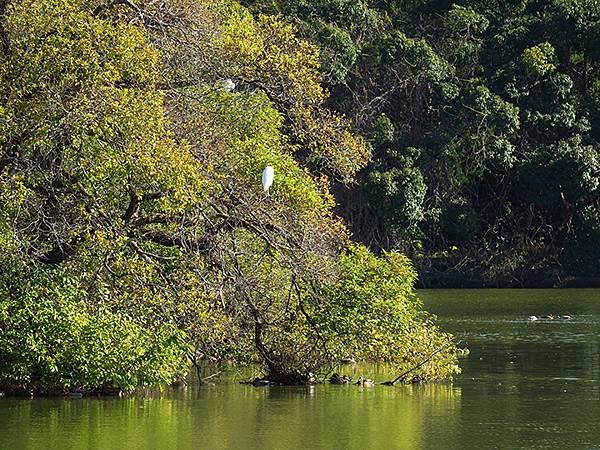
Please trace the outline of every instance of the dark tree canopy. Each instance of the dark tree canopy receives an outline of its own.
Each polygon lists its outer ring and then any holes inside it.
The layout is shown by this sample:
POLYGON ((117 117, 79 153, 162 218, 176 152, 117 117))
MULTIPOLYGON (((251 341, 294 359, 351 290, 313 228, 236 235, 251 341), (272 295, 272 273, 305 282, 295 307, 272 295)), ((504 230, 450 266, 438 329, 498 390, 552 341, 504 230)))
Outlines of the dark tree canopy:
POLYGON ((247 0, 255 11, 277 12, 298 25, 303 35, 321 46, 321 56, 331 94, 330 105, 352 118, 373 149, 373 160, 359 177, 359 184, 350 190, 340 186, 334 190, 341 202, 339 212, 348 220, 354 236, 375 249, 401 249, 413 257, 424 283, 457 283, 465 276, 487 285, 508 285, 541 281, 540 277, 599 276, 600 247, 595 232, 600 201, 600 60, 599 41, 600 5, 595 1, 579 0, 467 1, 454 2, 425 1, 277 1, 247 0))

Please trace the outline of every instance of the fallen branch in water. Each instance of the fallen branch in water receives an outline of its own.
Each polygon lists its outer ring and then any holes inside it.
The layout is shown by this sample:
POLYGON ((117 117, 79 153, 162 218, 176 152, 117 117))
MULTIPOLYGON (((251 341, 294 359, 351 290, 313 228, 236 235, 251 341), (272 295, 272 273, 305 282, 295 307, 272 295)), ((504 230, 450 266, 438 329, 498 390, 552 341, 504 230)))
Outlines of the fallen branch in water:
POLYGON ((219 375, 224 371, 222 370, 218 372, 206 377, 202 378, 201 379, 202 382, 204 382, 210 379, 219 375))
POLYGON ((439 353, 453 343, 453 340, 450 340, 443 345, 432 353, 426 358, 417 365, 408 370, 401 374, 392 381, 387 381, 380 384, 384 385, 391 386, 401 380, 407 375, 415 370, 419 368, 432 359, 435 355, 439 353))

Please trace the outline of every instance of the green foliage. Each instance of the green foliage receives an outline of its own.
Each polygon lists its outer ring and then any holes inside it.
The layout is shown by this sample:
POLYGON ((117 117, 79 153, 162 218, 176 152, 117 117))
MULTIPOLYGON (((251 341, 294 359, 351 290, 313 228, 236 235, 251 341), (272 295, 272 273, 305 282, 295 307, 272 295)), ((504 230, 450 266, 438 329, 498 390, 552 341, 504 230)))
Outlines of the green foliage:
POLYGON ((450 204, 445 207, 440 221, 440 227, 444 236, 446 237, 450 243, 461 246, 472 240, 480 230, 480 219, 474 208, 466 198, 456 198, 451 200, 450 204))
POLYGON ((542 76, 554 72, 556 69, 556 59, 555 50, 550 43, 544 41, 544 43, 525 49, 522 55, 522 60, 530 74, 537 76, 542 76))
MULTIPOLYGON (((253 16, 235 1, 97 2, 75 0, 4 2, 0 13, 0 324, 0 388, 37 392, 57 392, 72 388, 132 387, 166 383, 181 375, 188 361, 211 359, 262 363, 272 378, 287 382, 305 382, 309 373, 337 361, 330 349, 334 336, 323 339, 319 314, 337 299, 334 287, 343 281, 350 232, 335 214, 328 176, 347 183, 369 160, 370 148, 345 116, 327 107, 328 97, 319 68, 319 48, 296 36, 296 28, 274 16, 253 16), (267 164, 275 168, 275 182, 267 196, 260 185, 261 172, 267 164)), ((349 33, 337 28, 330 44, 347 50, 330 75, 342 81, 360 54, 350 42, 375 23, 364 3, 325 2, 320 7, 350 14, 356 21, 349 33)), ((378 308, 364 311, 365 321, 373 314, 373 333, 391 342, 374 356, 392 361, 392 327, 380 323, 378 308)), ((416 306, 397 320, 426 328, 432 340, 446 338, 431 327, 416 306)), ((407 221, 418 222, 424 185, 405 199, 407 221)), ((406 39, 406 52, 438 62, 424 42, 406 39)), ((427 378, 442 377, 456 370, 450 352, 442 365, 432 368, 427 378)), ((400 184, 420 181, 418 168, 393 173, 400 184)), ((401 259, 393 269, 407 289, 414 280, 401 259)), ((415 155, 408 149, 401 157, 414 166, 415 155)), ((429 347, 414 347, 415 358, 425 355, 429 347)), ((367 275, 377 279, 377 263, 367 275)))
MULTIPOLYGON (((416 296, 413 287, 416 275, 408 259, 395 251, 387 253, 378 258, 362 246, 352 246, 340 260, 342 277, 330 290, 330 301, 319 307, 317 317, 322 335, 332 343, 331 350, 341 357, 350 355, 360 360, 370 360, 390 362, 406 370, 415 366, 448 342, 451 336, 440 332, 432 322, 432 317, 423 312, 422 305, 416 296)), ((424 379, 444 378, 458 371, 454 346, 449 346, 435 357, 433 361, 413 375, 419 375, 424 379)))
POLYGON ((304 37, 319 43, 321 65, 327 81, 332 86, 345 85, 350 77, 350 71, 355 65, 365 43, 365 38, 379 28, 381 20, 378 13, 365 1, 342 0, 328 1, 285 0, 267 3, 255 0, 249 0, 245 2, 259 10, 291 17, 297 17, 306 22, 301 23, 300 31, 304 37))
POLYGON ((403 70, 407 72, 412 82, 440 82, 452 75, 455 68, 438 55, 425 40, 410 38, 405 34, 395 30, 383 43, 382 60, 382 64, 400 64, 403 70))
POLYGON ((85 283, 62 270, 34 271, 22 267, 19 272, 4 270, 0 283, 0 327, 4 330, 0 339, 0 385, 15 391, 44 391, 65 388, 101 389, 114 387, 128 390, 137 387, 167 383, 186 372, 185 358, 186 336, 172 324, 159 324, 155 326, 141 323, 125 311, 115 312, 105 305, 92 303, 85 290, 85 283))
POLYGON ((568 238, 564 251, 563 260, 572 274, 583 276, 589 276, 589 273, 598 273, 600 270, 600 260, 598 259, 600 238, 600 214, 598 208, 590 206, 577 211, 576 215, 573 219, 573 232, 568 238))
MULTIPOLYGON (((340 29, 352 38, 357 52, 353 65, 344 64, 345 82, 330 81, 333 95, 331 103, 354 119, 373 147, 373 160, 362 173, 361 186, 344 196, 340 211, 353 224, 353 235, 375 249, 402 249, 410 255, 421 255, 422 273, 427 279, 427 267, 454 242, 461 242, 462 267, 474 274, 486 272, 486 260, 491 258, 514 272, 508 278, 533 270, 568 275, 566 249, 573 244, 573 224, 585 209, 597 207, 599 191, 595 185, 600 134, 600 54, 598 45, 600 5, 592 0, 521 1, 509 3, 493 1, 452 3, 423 1, 413 2, 381 1, 369 4, 367 10, 379 25, 355 34, 357 19, 346 8, 339 11, 340 16, 349 20, 346 26, 320 6, 312 8, 301 1, 289 0, 276 8, 292 21, 301 23, 300 29, 328 53, 328 36, 314 32, 325 24, 340 29), (420 158, 409 163, 396 156, 399 149, 420 148, 420 158), (421 205, 415 210, 408 227, 406 204, 421 205), (509 247, 523 246, 518 258, 513 258, 509 247)), ((271 10, 271 2, 251 1, 260 10, 271 10)), ((597 268, 587 257, 589 274, 597 276, 597 268)))
POLYGON ((520 186, 522 194, 521 199, 524 203, 535 204, 548 208, 559 207, 562 198, 571 201, 575 201, 597 191, 600 184, 600 162, 597 151, 593 146, 582 145, 580 137, 567 141, 562 141, 554 145, 539 150, 533 153, 530 161, 521 168, 520 186))
POLYGON ((333 85, 344 83, 348 77, 350 71, 356 62, 358 55, 358 51, 349 33, 335 26, 328 23, 324 23, 316 30, 318 41, 322 43, 320 58, 322 62, 323 70, 329 83, 333 85))
POLYGON ((394 141, 395 128, 394 124, 389 117, 382 113, 376 120, 373 125, 372 136, 371 138, 374 144, 379 145, 390 143, 394 141))
POLYGON ((484 15, 480 14, 470 7, 465 7, 453 4, 451 8, 447 13, 443 22, 443 28, 446 35, 444 41, 446 47, 445 52, 447 59, 455 65, 457 69, 463 71, 468 74, 476 73, 478 54, 484 42, 483 35, 489 26, 489 21, 484 15))
POLYGON ((260 15, 256 20, 246 10, 231 2, 215 2, 215 8, 221 18, 221 43, 223 56, 231 63, 227 70, 229 75, 251 85, 256 85, 264 90, 289 119, 290 133, 310 154, 309 165, 325 168, 344 181, 349 181, 367 162, 369 153, 362 139, 353 133, 351 125, 340 115, 324 108, 326 94, 321 85, 322 77, 319 71, 319 51, 317 47, 297 38, 294 27, 271 16, 260 15))
POLYGON ((409 235, 421 220, 423 216, 423 204, 426 188, 423 177, 418 168, 414 166, 410 159, 406 159, 402 169, 398 168, 382 171, 373 170, 369 175, 367 183, 367 192, 374 202, 380 202, 385 208, 386 215, 384 217, 390 222, 390 230, 396 238, 409 235))

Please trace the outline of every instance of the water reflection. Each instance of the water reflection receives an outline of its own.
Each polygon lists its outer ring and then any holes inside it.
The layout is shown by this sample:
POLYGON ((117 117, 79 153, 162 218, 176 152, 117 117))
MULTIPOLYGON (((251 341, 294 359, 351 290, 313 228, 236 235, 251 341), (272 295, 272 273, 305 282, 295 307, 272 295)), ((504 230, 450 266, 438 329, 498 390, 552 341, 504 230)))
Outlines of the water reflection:
MULTIPOLYGON (((591 448, 600 446, 600 290, 556 291, 486 291, 423 291, 426 304, 438 314, 441 326, 457 334, 471 350, 470 358, 462 360, 463 373, 451 383, 386 387, 331 386, 256 388, 233 381, 160 393, 149 392, 139 398, 62 400, 30 400, 0 399, 0 448, 42 448, 46 449, 119 448, 293 449, 300 448, 355 449, 548 448, 591 448), (570 321, 527 322, 527 317, 532 314, 568 312, 575 317, 570 321)), ((386 366, 344 366, 343 372, 356 378, 362 375, 381 381, 394 377, 386 366)))
POLYGON ((600 446, 600 433, 597 426, 600 416, 599 330, 600 322, 600 290, 495 290, 473 291, 426 291, 421 293, 428 307, 439 315, 441 326, 462 336, 471 349, 471 357, 463 362, 463 375, 455 381, 464 390, 461 408, 462 428, 459 432, 464 441, 469 440, 487 448, 587 448, 600 446), (552 320, 532 322, 526 321, 529 315, 558 314, 566 311, 573 315, 573 321, 552 320))
POLYGON ((459 409, 461 389, 449 384, 363 388, 356 386, 327 386, 261 389, 242 385, 228 384, 220 386, 193 388, 144 399, 21 400, 3 399, 0 411, 2 421, 11 432, 0 436, 0 448, 258 448, 423 448, 428 421, 437 417, 449 426, 458 418, 450 412, 459 409))

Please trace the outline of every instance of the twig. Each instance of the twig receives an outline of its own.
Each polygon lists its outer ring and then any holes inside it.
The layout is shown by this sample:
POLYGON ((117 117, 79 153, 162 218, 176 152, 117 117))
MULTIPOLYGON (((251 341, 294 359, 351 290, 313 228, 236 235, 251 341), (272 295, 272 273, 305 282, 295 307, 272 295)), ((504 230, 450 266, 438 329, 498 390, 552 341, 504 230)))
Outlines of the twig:
POLYGON ((382 383, 382 385, 386 385, 391 386, 405 377, 406 375, 419 368, 429 361, 434 356, 439 353, 453 343, 453 340, 450 340, 444 345, 439 348, 432 353, 426 358, 417 365, 408 370, 401 374, 392 381, 387 381, 382 383))
POLYGON ((217 376, 221 374, 224 371, 220 371, 216 373, 206 377, 202 378, 201 379, 202 382, 206 382, 205 381, 217 376))

